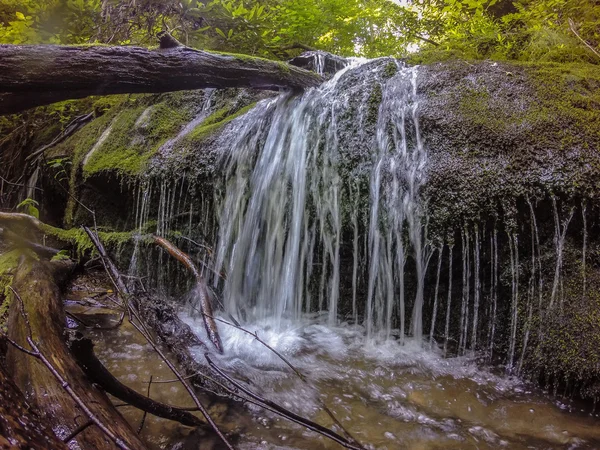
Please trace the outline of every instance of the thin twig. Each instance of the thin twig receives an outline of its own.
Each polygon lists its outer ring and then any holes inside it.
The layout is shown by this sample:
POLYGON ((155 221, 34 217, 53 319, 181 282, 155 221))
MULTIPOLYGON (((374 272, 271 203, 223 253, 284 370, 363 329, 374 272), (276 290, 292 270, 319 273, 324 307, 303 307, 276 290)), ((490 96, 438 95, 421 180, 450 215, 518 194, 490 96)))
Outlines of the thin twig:
POLYGON ((73 440, 76 436, 84 431, 90 426, 94 424, 92 421, 88 421, 74 430, 74 431, 65 438, 63 440, 64 443, 68 443, 73 440))
MULTIPOLYGON (((251 332, 236 324, 231 323, 216 317, 212 317, 212 319, 233 327, 252 336, 260 343, 281 359, 298 377, 302 381, 310 387, 313 388, 308 381, 307 377, 303 374, 280 353, 264 341, 260 339, 257 332, 251 332)), ((341 423, 333 413, 319 397, 317 399, 319 405, 333 421, 338 426, 339 426, 349 439, 353 442, 360 445, 360 444, 346 428, 341 423)), ((195 308, 196 311, 200 312, 195 308)))
POLYGON ((35 186, 32 186, 20 183, 14 183, 9 181, 1 176, 0 175, 0 180, 5 183, 12 186, 20 187, 24 187, 38 190, 42 192, 44 190, 35 186))
MULTIPOLYGON (((282 360, 303 382, 306 382, 306 377, 297 369, 280 353, 264 341, 260 339, 257 332, 252 332, 247 330, 240 326, 226 321, 217 317, 209 316, 212 319, 235 328, 243 332, 248 334, 256 339, 260 343, 272 352, 282 360)), ((204 313, 193 307, 194 310, 204 315, 208 316, 208 314, 204 313)))
POLYGON ((170 360, 166 356, 154 341, 146 328, 144 321, 140 317, 139 312, 132 302, 127 288, 121 279, 118 270, 107 254, 97 233, 95 234, 88 228, 84 226, 84 229, 96 247, 100 254, 105 265, 106 272, 110 275, 114 274, 114 281, 112 276, 111 278, 117 292, 122 299, 129 312, 129 318, 132 325, 146 340, 174 374, 180 381, 193 399, 199 410, 216 433, 228 449, 233 450, 232 446, 220 430, 206 409, 202 404, 193 389, 170 360))
MULTIPOLYGON (((193 399, 199 410, 228 449, 233 450, 232 446, 220 430, 206 409, 202 404, 191 386, 183 377, 177 369, 158 347, 151 338, 139 325, 132 321, 131 324, 136 328, 159 355, 164 362, 180 381, 193 399)), ((137 320, 141 321, 134 311, 132 311, 137 320)))
POLYGON ((300 416, 270 400, 262 398, 245 387, 228 375, 212 361, 208 353, 205 353, 205 357, 209 365, 220 375, 230 383, 245 394, 257 401, 278 411, 290 420, 302 425, 309 429, 334 441, 346 448, 357 450, 363 450, 363 447, 355 445, 342 436, 327 428, 317 423, 300 416))
POLYGON ((580 41, 597 56, 600 57, 600 53, 595 49, 586 41, 582 38, 576 30, 575 24, 573 20, 570 18, 568 20, 570 27, 571 30, 580 41))
MULTIPOLYGON (((144 411, 144 413, 139 427, 137 431, 138 435, 142 432, 145 422, 147 415, 147 411, 144 411)), ((150 392, 153 379, 153 378, 152 374, 149 379, 147 390, 147 397, 150 398, 150 392)))

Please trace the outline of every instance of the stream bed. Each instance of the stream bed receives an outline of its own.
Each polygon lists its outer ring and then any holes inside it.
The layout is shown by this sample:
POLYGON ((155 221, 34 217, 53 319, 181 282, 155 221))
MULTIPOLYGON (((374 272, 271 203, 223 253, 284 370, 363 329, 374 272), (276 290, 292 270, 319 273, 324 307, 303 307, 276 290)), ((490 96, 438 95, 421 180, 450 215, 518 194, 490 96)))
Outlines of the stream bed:
MULTIPOLYGON (((326 325, 327 317, 322 315, 305 316, 302 320, 263 320, 244 326, 281 354, 307 378, 304 383, 279 357, 249 334, 223 323, 218 323, 225 353, 211 356, 225 372, 243 382, 264 397, 341 433, 321 407, 324 403, 350 433, 368 448, 375 449, 600 449, 600 417, 568 400, 554 398, 516 378, 501 376, 479 367, 471 357, 445 358, 437 347, 429 350, 429 343, 366 340, 364 327, 346 323, 335 327, 326 325)), ((86 332, 95 342, 95 353, 111 372, 125 384, 157 400, 184 407, 193 406, 185 390, 141 336, 125 320, 119 328, 86 332), (150 376, 153 381, 148 391, 150 376)), ((237 449, 330 449, 341 448, 335 443, 251 405, 232 407, 223 402, 206 405, 222 430, 230 435, 237 449)), ((218 449, 222 445, 212 434, 148 415, 141 430, 142 437, 155 449, 218 449)), ((67 310, 89 322, 109 324, 118 320, 119 314, 106 308, 71 306, 67 310)), ((142 423, 143 412, 114 401, 136 431, 142 423)), ((205 338, 204 325, 198 317, 182 314, 181 318, 201 337, 205 338)), ((69 299, 90 297, 90 286, 85 292, 71 292, 69 299)))

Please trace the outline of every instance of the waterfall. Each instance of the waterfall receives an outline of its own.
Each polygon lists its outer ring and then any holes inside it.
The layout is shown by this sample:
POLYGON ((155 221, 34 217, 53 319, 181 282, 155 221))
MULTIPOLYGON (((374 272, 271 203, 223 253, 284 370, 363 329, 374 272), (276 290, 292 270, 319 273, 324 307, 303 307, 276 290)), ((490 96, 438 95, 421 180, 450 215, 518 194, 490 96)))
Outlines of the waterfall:
POLYGON ((368 337, 390 338, 393 329, 399 328, 401 340, 406 334, 405 264, 410 256, 414 262, 416 285, 412 306, 411 331, 418 341, 423 335, 423 309, 425 274, 433 250, 426 240, 426 228, 419 196, 425 173, 426 153, 420 134, 418 117, 417 68, 407 68, 392 60, 398 70, 394 76, 384 76, 385 66, 380 64, 369 71, 363 70, 365 60, 354 60, 330 80, 300 97, 283 94, 275 99, 260 101, 253 111, 236 121, 222 139, 221 146, 231 149, 226 156, 227 175, 217 200, 220 207, 215 269, 228 275, 224 283, 215 277, 213 285, 222 287, 225 307, 230 314, 257 319, 299 318, 304 313, 327 310, 327 323, 334 325, 346 314, 357 322, 361 315, 368 337), (362 128, 362 122, 376 117, 374 136, 362 136, 364 146, 371 153, 371 169, 360 174, 349 173, 341 168, 342 128, 353 108, 353 127, 362 128), (343 233, 352 236, 352 289, 350 298, 341 298, 340 284, 343 253, 343 233), (360 213, 360 196, 367 187, 370 194, 368 216, 360 213), (364 266, 368 272, 364 299, 359 298, 359 278, 364 266), (368 97, 378 89, 382 97, 375 110, 368 97), (353 95, 363 98, 358 105, 350 103, 353 95), (366 248, 360 242, 367 235, 366 248))
MULTIPOLYGON (((371 343, 389 340, 422 344, 424 334, 429 333, 427 347, 436 352, 435 331, 444 339, 443 355, 473 356, 473 352, 484 351, 488 362, 496 363, 501 356, 508 372, 524 373, 531 353, 544 336, 545 318, 561 312, 569 294, 572 248, 566 234, 582 233, 580 268, 585 296, 592 283, 586 274, 586 258, 590 252, 595 219, 584 198, 578 204, 554 191, 524 191, 513 198, 491 199, 489 205, 473 214, 463 208, 472 199, 457 199, 457 210, 440 210, 426 180, 435 181, 439 154, 434 137, 428 143, 421 135, 421 126, 432 127, 427 115, 420 119, 420 104, 425 112, 429 98, 417 89, 429 82, 424 68, 407 67, 390 57, 376 60, 352 60, 322 85, 300 94, 288 92, 259 100, 252 109, 216 125, 206 142, 189 139, 207 118, 256 98, 240 91, 224 94, 210 90, 189 112, 189 121, 161 143, 154 173, 141 179, 136 190, 134 228, 141 235, 153 232, 169 239, 193 257, 227 314, 242 323, 263 325, 274 330, 309 323, 351 327, 371 343), (173 170, 160 170, 163 159, 180 157, 191 159, 177 162, 173 170), (214 177, 204 182, 199 175, 214 169, 214 177), (194 156, 207 166, 195 172, 194 156), (428 270, 429 262, 435 253, 437 264, 428 270), (209 162, 198 157, 210 152, 209 162)), ((190 282, 177 263, 160 250, 142 251, 143 239, 135 240, 129 271, 134 284, 143 276, 163 294, 183 296, 190 282)), ((316 65, 324 70, 325 60, 316 58, 316 65)), ((110 134, 110 125, 99 141, 110 134)), ((147 108, 137 121, 148 115, 147 108)))
POLYGON ((452 281, 453 273, 452 269, 453 259, 453 251, 454 243, 450 241, 449 246, 449 252, 448 285, 447 294, 446 317, 445 321, 444 342, 443 353, 447 356, 449 338, 450 336, 450 327, 452 291, 452 281))

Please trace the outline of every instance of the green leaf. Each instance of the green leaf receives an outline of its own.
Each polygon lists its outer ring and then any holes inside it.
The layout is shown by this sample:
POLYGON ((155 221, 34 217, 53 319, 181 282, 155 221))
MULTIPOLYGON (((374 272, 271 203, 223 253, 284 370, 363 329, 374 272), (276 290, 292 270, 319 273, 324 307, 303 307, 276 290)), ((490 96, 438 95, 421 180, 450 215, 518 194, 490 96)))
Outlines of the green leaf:
POLYGON ((220 28, 216 27, 215 30, 216 33, 225 39, 227 39, 227 36, 225 34, 220 28))
POLYGON ((33 199, 27 198, 17 205, 17 209, 22 211, 26 214, 34 217, 39 219, 39 211, 37 207, 39 203, 33 199))

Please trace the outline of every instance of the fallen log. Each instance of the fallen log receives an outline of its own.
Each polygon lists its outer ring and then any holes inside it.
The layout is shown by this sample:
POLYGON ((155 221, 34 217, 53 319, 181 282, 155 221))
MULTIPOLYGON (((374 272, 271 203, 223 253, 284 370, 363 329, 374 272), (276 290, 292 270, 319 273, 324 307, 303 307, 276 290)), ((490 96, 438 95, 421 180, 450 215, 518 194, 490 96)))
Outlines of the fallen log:
POLYGON ((208 293, 206 283, 196 266, 188 255, 179 249, 169 241, 159 236, 152 236, 155 243, 165 249, 168 253, 179 261, 193 274, 196 279, 197 284, 196 288, 196 292, 199 297, 199 302, 206 331, 209 338, 217 350, 223 354, 223 348, 216 323, 213 316, 213 312, 208 293))
POLYGON ((73 438, 81 448, 119 448, 144 449, 144 445, 122 416, 118 413, 104 393, 93 386, 71 355, 63 338, 65 318, 63 306, 57 282, 72 270, 72 263, 65 261, 46 263, 24 259, 18 267, 12 286, 14 293, 10 309, 8 325, 10 341, 21 348, 10 347, 6 359, 6 367, 18 387, 34 402, 44 421, 49 424, 60 438, 68 437, 88 419, 94 421, 94 426, 89 426, 73 438))
POLYGON ((301 89, 316 86, 323 80, 319 75, 285 63, 241 55, 211 53, 179 45, 169 48, 154 50, 139 47, 27 45, 0 45, 0 115, 17 113, 30 108, 70 99, 78 99, 93 95, 104 95, 130 93, 159 93, 192 89, 244 87, 269 90, 284 88, 301 89))
POLYGON ((27 448, 37 450, 43 450, 49 448, 60 450, 67 450, 67 446, 55 436, 51 429, 44 424, 38 412, 27 401, 22 393, 6 373, 4 369, 0 364, 0 448, 27 448))
POLYGON ((60 250, 50 247, 35 243, 22 237, 18 234, 6 229, 0 227, 0 241, 8 242, 20 248, 25 248, 31 250, 41 257, 51 258, 60 253, 60 250))

